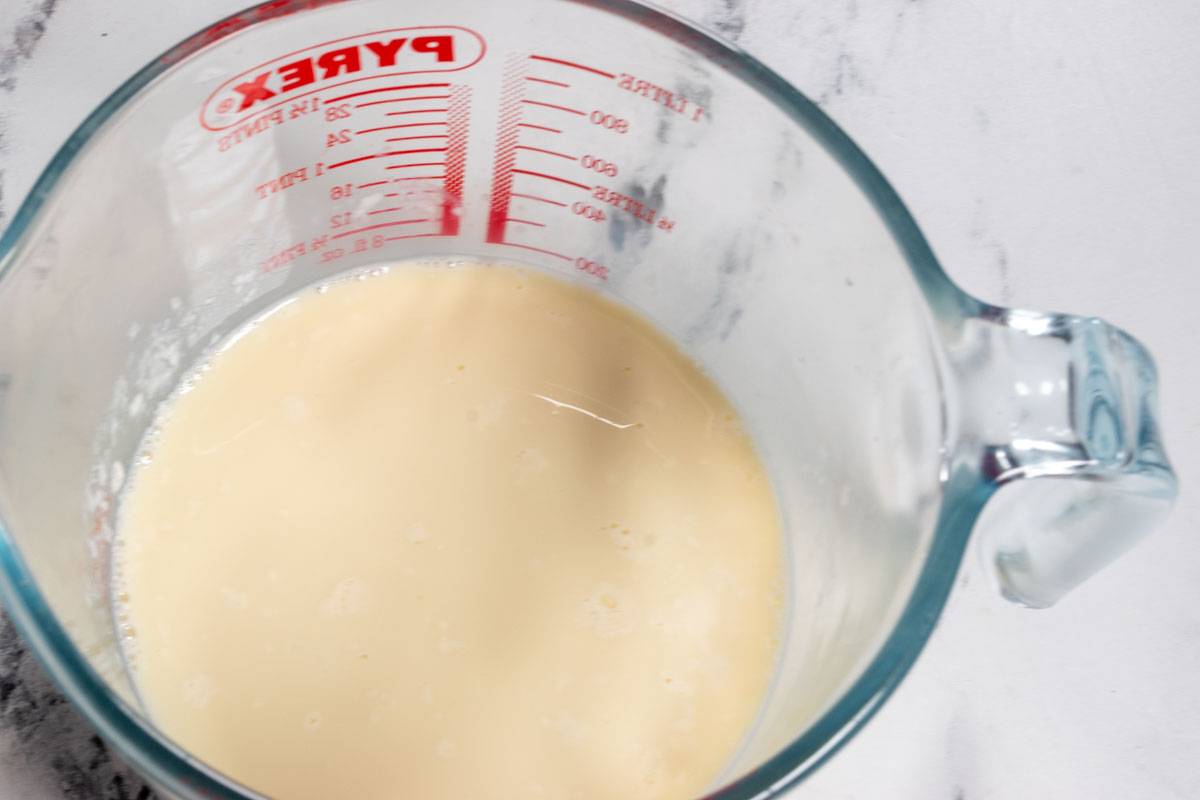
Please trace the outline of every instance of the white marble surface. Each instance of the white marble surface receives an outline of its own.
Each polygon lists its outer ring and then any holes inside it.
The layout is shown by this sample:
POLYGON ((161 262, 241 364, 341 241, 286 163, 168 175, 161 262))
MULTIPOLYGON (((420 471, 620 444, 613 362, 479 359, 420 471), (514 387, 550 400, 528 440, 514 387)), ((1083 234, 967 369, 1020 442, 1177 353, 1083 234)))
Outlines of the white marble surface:
MULTIPOLYGON (((906 682, 869 727, 794 796, 801 800, 1035 800, 1045 798, 1178 800, 1200 797, 1200 492, 1193 487, 1200 478, 1200 327, 1191 304, 1200 294, 1200 5, 1191 0, 956 0, 671 0, 665 4, 736 41, 817 100, 872 156, 905 198, 950 273, 968 290, 997 303, 1101 315, 1137 334, 1157 357, 1162 377, 1166 438, 1184 486, 1180 505, 1165 529, 1052 611, 1033 612, 1010 607, 994 596, 978 563, 969 559, 939 629, 906 682)), ((0 226, 4 225, 55 148, 105 93, 172 42, 241 5, 241 0, 198 0, 166 6, 158 0, 4 0, 0 5, 0 226)), ((9 629, 0 631, 0 798, 144 800, 149 794, 115 763, 51 688, 9 629)))

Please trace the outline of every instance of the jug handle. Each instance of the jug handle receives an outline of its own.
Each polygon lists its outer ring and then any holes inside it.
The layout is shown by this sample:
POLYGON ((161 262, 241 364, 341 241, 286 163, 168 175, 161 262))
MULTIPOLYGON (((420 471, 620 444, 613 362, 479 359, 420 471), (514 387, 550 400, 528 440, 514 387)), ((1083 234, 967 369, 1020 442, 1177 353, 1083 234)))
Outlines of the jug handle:
POLYGON ((1158 383, 1154 362, 1144 347, 1129 335, 1100 319, 981 306, 946 339, 954 384, 949 416, 960 444, 954 451, 971 460, 992 492, 974 530, 1003 595, 1018 604, 1046 608, 1134 545, 1167 517, 1177 495, 1177 482, 1162 444, 1157 406, 1158 383))

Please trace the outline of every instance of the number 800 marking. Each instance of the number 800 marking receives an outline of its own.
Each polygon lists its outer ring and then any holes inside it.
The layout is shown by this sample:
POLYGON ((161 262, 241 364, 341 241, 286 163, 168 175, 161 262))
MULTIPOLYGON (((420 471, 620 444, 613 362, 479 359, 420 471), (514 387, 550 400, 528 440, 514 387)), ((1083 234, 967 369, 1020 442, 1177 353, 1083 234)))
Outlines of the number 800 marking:
POLYGON ((628 120, 613 115, 599 110, 593 110, 590 115, 589 118, 592 123, 623 134, 628 132, 629 128, 629 124, 628 120))

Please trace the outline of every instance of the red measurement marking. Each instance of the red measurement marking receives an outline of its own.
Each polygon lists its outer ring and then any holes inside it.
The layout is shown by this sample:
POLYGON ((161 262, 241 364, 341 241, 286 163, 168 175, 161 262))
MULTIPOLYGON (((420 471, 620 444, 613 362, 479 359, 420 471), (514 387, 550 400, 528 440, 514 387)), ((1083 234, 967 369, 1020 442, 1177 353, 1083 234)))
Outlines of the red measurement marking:
POLYGON ((511 242, 498 242, 498 244, 525 249, 542 253, 549 255, 568 261, 573 261, 570 257, 563 255, 559 253, 535 247, 511 242))
POLYGON ((439 88, 448 87, 450 83, 427 83, 421 84, 386 87, 356 92, 343 95, 337 97, 329 98, 324 101, 327 104, 336 103, 348 99, 365 95, 388 91, 408 89, 427 88, 439 88))
POLYGON ((521 101, 522 103, 535 105, 563 111, 582 116, 586 116, 585 112, 563 106, 525 99, 521 101))
POLYGON ((526 77, 525 80, 535 82, 566 88, 570 88, 569 84, 561 82, 533 77, 526 77))
POLYGON ((403 124, 384 126, 356 131, 356 135, 385 130, 403 129, 407 128, 431 126, 439 126, 446 125, 446 122, 430 122, 428 123, 421 123, 403 124))
POLYGON ((363 189, 376 186, 385 185, 389 181, 384 180, 366 183, 357 186, 358 189, 363 189))
POLYGON ((376 155, 370 155, 347 160, 345 161, 327 165, 327 169, 332 169, 353 163, 376 158, 381 157, 388 154, 378 154, 376 155))
POLYGON ((436 176, 422 176, 402 177, 390 179, 394 182, 420 180, 442 180, 445 176, 440 175, 436 176))
POLYGON ((332 235, 330 239, 336 239, 377 229, 401 225, 422 223, 431 221, 424 217, 423 219, 406 220, 376 224, 337 234, 332 235))
POLYGON ((516 197, 520 197, 537 201, 543 202, 561 207, 566 207, 567 204, 560 202, 528 194, 513 192, 512 191, 511 196, 516 197))
POLYGON ((505 221, 511 201, 511 194, 514 175, 512 170, 516 162, 516 146, 519 139, 518 121, 521 117, 520 100, 524 91, 524 66, 514 57, 509 57, 501 89, 499 123, 495 131, 495 155, 493 159, 493 179, 486 237, 486 242, 500 242, 504 241, 505 221))
POLYGON ((544 227, 546 226, 542 223, 527 220, 512 218, 507 218, 503 221, 508 222, 512 222, 530 225, 538 227, 544 227))
POLYGON ((431 237, 444 235, 440 233, 425 233, 421 234, 406 235, 393 237, 386 237, 384 241, 394 241, 407 239, 431 237))
POLYGON ((444 152, 447 148, 425 148, 423 149, 417 149, 397 151, 393 151, 377 154, 358 157, 327 165, 326 169, 332 169, 354 163, 377 158, 408 154, 436 152, 444 152))
POLYGON ((542 56, 534 55, 529 55, 530 59, 576 68, 585 71, 600 75, 607 78, 615 78, 614 74, 590 67, 585 66, 574 62, 542 56))
POLYGON ((434 135, 414 136, 389 138, 385 139, 385 142, 392 142, 407 141, 429 139, 444 139, 448 138, 448 134, 436 134, 434 135))
POLYGON ((575 157, 549 150, 545 149, 521 145, 517 145, 515 149, 520 149, 538 152, 553 155, 574 161, 575 157))
POLYGON ((421 163, 395 165, 390 165, 385 168, 387 169, 397 169, 415 167, 438 166, 444 166, 444 162, 423 162, 421 163))
POLYGON ((447 114, 448 124, 447 151, 445 157, 441 234, 449 236, 457 235, 461 224, 462 210, 461 198, 464 191, 464 184, 470 104, 470 89, 462 85, 451 88, 447 114))
MULTIPOLYGON (((397 197, 403 195, 409 196, 415 193, 426 193, 441 194, 443 190, 433 189, 424 189, 422 190, 411 190, 408 192, 402 193, 396 192, 386 193, 384 197, 397 197)), ((403 179, 394 179, 398 181, 403 179)))
POLYGON ((512 172, 552 180, 586 190, 591 190, 590 186, 551 175, 530 171, 518 169, 513 169, 512 172))
POLYGON ((442 100, 449 99, 449 95, 428 95, 424 96, 420 96, 396 98, 365 103, 356 104, 354 108, 363 108, 383 104, 399 102, 422 100, 437 99, 442 100))
POLYGON ((387 112, 384 116, 393 116, 426 113, 445 113, 449 109, 443 108, 438 109, 428 109, 392 112, 387 112))
POLYGON ((405 210, 405 207, 395 207, 393 208, 381 209, 368 212, 368 215, 372 215, 395 212, 405 210))
POLYGON ((561 130, 543 126, 525 123, 519 123, 517 127, 524 127, 542 130, 558 134, 562 134, 561 130))

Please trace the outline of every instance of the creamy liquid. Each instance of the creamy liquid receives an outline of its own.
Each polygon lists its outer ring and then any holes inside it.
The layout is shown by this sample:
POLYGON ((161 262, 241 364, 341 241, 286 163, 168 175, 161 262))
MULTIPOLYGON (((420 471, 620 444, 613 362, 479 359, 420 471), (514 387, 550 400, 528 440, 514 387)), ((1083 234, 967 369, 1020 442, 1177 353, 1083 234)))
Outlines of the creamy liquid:
POLYGON ((156 724, 185 748, 240 782, 280 800, 530 798, 627 800, 699 797, 734 756, 764 700, 778 647, 783 564, 780 522, 766 473, 727 399, 676 347, 642 318, 586 288, 509 266, 404 266, 303 294, 243 330, 202 369, 167 408, 124 501, 115 573, 134 680, 156 724))

